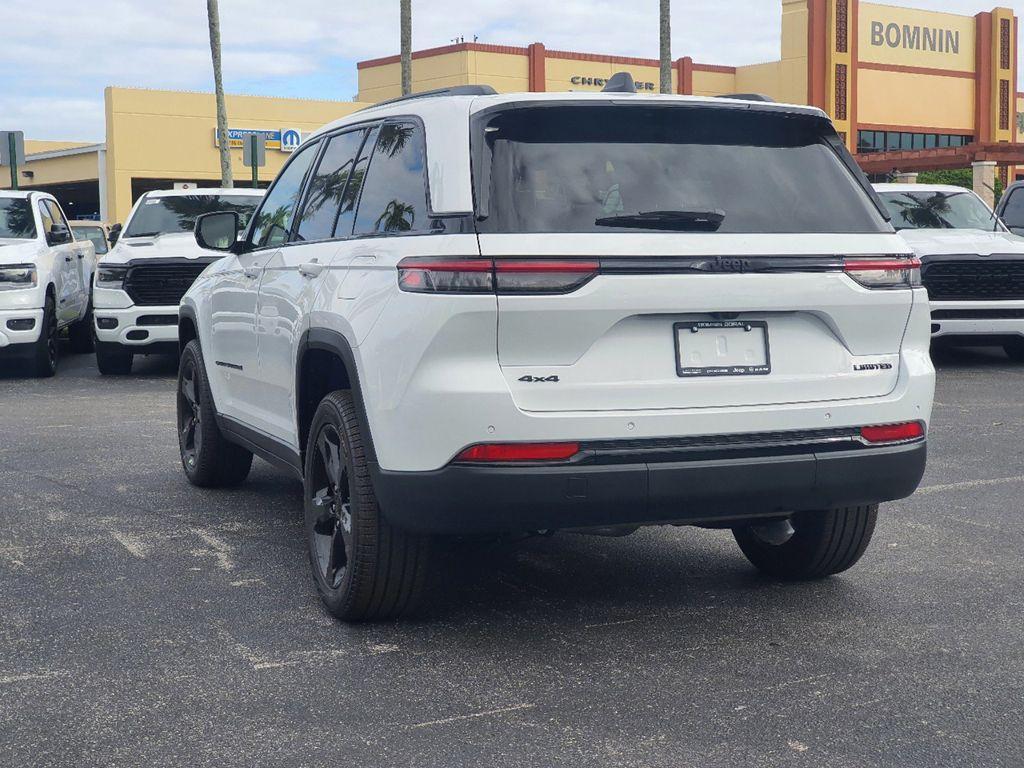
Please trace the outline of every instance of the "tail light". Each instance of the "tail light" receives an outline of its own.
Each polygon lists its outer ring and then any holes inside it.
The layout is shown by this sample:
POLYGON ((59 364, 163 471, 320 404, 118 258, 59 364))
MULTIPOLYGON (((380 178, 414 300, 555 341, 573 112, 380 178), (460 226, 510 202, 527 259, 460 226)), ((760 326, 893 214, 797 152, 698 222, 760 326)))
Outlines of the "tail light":
POLYGON ((578 443, 570 442, 568 443, 531 443, 479 444, 465 449, 455 458, 454 462, 477 463, 526 462, 556 461, 567 460, 579 453, 580 447, 578 443))
POLYGON ((413 257, 404 259, 398 264, 399 286, 405 292, 432 293, 558 294, 574 291, 589 281, 600 272, 600 264, 597 260, 549 259, 502 259, 413 257))
POLYGON ((881 256, 861 258, 848 257, 844 261, 844 270, 850 277, 863 286, 873 289, 911 288, 921 285, 920 267, 922 262, 917 257, 897 257, 881 256))
POLYGON ((925 436, 924 426, 920 421, 877 426, 869 426, 861 428, 861 438, 868 443, 875 444, 896 443, 919 439, 925 436))

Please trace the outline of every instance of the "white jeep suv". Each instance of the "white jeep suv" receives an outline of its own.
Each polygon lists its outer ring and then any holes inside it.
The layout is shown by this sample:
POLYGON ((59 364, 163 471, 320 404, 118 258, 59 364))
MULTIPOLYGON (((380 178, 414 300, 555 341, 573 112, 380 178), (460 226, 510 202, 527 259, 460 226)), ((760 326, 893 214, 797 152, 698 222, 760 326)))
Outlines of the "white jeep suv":
POLYGON ((0 190, 0 371, 12 360, 27 362, 33 375, 44 377, 54 376, 57 368, 59 350, 58 332, 67 327, 72 348, 85 353, 92 349, 90 289, 95 262, 94 245, 86 238, 77 241, 56 199, 51 194, 33 191, 0 190))
POLYGON ((1024 238, 1012 233, 978 195, 972 191, 955 186, 912 184, 878 184, 876 190, 889 211, 894 226, 922 261, 922 281, 930 296, 933 341, 937 343, 979 346, 1002 346, 1012 359, 1024 362, 1024 238))
MULTIPOLYGON (((279 175, 242 239, 187 292, 181 306, 178 423, 183 471, 196 486, 229 486, 245 479, 254 453, 304 479, 306 537, 315 583, 328 610, 346 620, 395 616, 411 605, 421 584, 432 536, 588 529, 626 533, 642 525, 669 524, 731 529, 744 553, 759 569, 779 578, 818 578, 844 570, 859 559, 874 532, 878 503, 913 494, 923 474, 934 385, 926 292, 918 286, 918 261, 886 220, 884 210, 825 115, 817 109, 753 101, 621 93, 496 94, 483 86, 465 86, 378 105, 328 125, 307 139, 279 175)), ((201 216, 195 229, 199 243, 235 243, 236 215, 201 216)))
POLYGON ((123 229, 115 228, 110 235, 115 245, 98 263, 94 292, 96 351, 99 372, 107 376, 130 373, 134 354, 177 353, 178 306, 181 298, 198 275, 210 264, 223 256, 223 252, 198 247, 193 232, 195 220, 200 214, 218 211, 236 211, 243 222, 247 221, 264 195, 264 190, 205 188, 147 192, 137 200, 123 229))

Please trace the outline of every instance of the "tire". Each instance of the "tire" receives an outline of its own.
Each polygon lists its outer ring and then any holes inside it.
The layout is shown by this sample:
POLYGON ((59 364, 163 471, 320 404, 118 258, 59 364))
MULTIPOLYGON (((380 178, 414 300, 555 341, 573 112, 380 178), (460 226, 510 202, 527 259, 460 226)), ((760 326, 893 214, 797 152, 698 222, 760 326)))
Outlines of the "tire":
POLYGON ((1009 358, 1016 362, 1024 362, 1024 339, 1014 339, 1004 345, 1004 349, 1009 358))
POLYGON ((127 375, 131 373, 133 358, 133 354, 129 351, 122 349, 120 345, 107 343, 97 342, 95 348, 98 370, 103 375, 127 375))
POLYGON ((44 307, 44 314, 39 338, 34 344, 31 360, 31 371, 34 376, 42 378, 48 378, 55 375, 57 368, 59 356, 58 329, 55 300, 52 295, 47 294, 44 307))
POLYGON ((824 578, 849 569, 861 558, 871 539, 876 525, 878 504, 829 510, 797 513, 791 521, 796 533, 784 544, 774 545, 766 543, 748 526, 734 529, 733 533, 743 553, 754 566, 767 575, 784 580, 811 580, 824 578))
POLYGON ((348 622, 393 619, 412 611, 422 593, 430 547, 430 538, 411 535, 390 526, 381 514, 371 482, 363 439, 351 393, 339 390, 328 395, 320 402, 311 424, 305 457, 305 533, 313 579, 324 606, 335 617, 348 622))
POLYGON ((91 301, 90 302, 86 314, 81 320, 71 325, 68 332, 70 349, 76 353, 89 353, 94 351, 93 308, 91 301))
POLYGON ((187 345, 180 359, 177 387, 177 412, 176 421, 181 462, 189 482, 196 486, 207 488, 231 487, 242 483, 250 472, 253 456, 251 452, 226 440, 219 431, 208 380, 198 340, 187 345))

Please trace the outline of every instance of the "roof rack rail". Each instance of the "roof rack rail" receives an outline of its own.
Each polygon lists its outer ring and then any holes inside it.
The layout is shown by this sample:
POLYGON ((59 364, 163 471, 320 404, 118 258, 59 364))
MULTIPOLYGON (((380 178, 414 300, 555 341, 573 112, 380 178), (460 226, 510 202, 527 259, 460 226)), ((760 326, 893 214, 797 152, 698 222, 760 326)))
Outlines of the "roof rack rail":
POLYGON ((481 96, 496 95, 497 91, 489 85, 461 85, 437 89, 415 93, 383 101, 366 108, 367 109, 413 100, 444 96, 481 96))
POLYGON ((771 103, 775 103, 775 100, 763 94, 751 93, 735 93, 733 94, 721 94, 716 96, 716 98, 731 99, 762 102, 771 103))

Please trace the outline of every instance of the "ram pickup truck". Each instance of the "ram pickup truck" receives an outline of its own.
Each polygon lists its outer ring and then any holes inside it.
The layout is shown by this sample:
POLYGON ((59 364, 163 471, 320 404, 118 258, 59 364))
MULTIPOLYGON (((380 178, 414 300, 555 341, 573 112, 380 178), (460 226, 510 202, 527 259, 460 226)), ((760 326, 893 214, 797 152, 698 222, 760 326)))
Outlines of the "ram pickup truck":
POLYGON ((76 240, 58 201, 50 194, 32 191, 0 190, 0 368, 7 368, 12 360, 27 362, 33 374, 40 377, 53 376, 57 369, 59 352, 58 333, 67 327, 73 350, 86 351, 92 349, 90 287, 95 264, 94 245, 87 239, 76 240))
POLYGON ((131 371, 134 355, 141 354, 177 353, 178 306, 181 298, 202 271, 222 257, 222 253, 198 247, 193 234, 195 220, 200 214, 223 211, 237 213, 242 221, 247 221, 264 195, 261 189, 205 189, 156 191, 146 193, 136 202, 123 229, 112 229, 113 248, 99 262, 94 289, 96 349, 98 368, 103 375, 124 375, 131 371))
POLYGON ((893 224, 922 261, 922 281, 929 294, 931 306, 931 326, 933 343, 942 345, 1001 346, 1013 360, 1024 361, 1024 238, 1011 233, 995 213, 972 191, 951 185, 876 185, 879 195, 892 217, 893 224))

